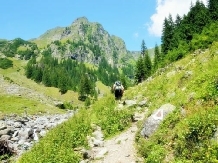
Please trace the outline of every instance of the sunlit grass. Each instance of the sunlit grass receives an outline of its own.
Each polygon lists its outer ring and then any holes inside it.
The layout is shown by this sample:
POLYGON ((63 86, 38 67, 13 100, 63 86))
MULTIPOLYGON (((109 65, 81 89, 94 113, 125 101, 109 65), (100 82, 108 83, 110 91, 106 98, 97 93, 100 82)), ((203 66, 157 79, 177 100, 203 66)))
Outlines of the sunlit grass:
POLYGON ((33 114, 46 113, 44 114, 64 113, 64 111, 53 106, 49 105, 43 104, 34 100, 29 99, 21 97, 15 96, 8 96, 0 95, 0 103, 1 101, 0 108, 0 112, 1 116, 13 114, 21 115, 25 113, 29 114, 33 114))

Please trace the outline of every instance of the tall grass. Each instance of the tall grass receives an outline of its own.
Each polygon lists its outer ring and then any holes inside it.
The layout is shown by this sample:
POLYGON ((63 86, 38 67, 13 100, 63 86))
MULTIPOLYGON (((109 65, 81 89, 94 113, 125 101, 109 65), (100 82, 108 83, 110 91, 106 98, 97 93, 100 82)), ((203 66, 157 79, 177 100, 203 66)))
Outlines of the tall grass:
POLYGON ((185 58, 172 64, 163 74, 157 75, 152 81, 144 83, 134 88, 136 94, 130 94, 134 97, 139 92, 150 99, 150 112, 158 108, 163 104, 168 102, 176 106, 176 110, 163 121, 156 133, 148 139, 141 138, 139 132, 136 138, 139 153, 145 158, 145 162, 152 162, 150 163, 159 162, 218 162, 218 143, 214 140, 214 136, 217 129, 218 109, 217 105, 218 101, 218 56, 214 51, 218 51, 218 46, 214 43, 208 51, 199 54, 195 56, 189 55, 185 58), (212 49, 213 51, 213 55, 211 55, 212 49))
POLYGON ((76 115, 66 122, 65 122, 49 132, 46 136, 39 141, 31 150, 22 155, 18 162, 19 163, 35 162, 40 163, 55 162, 53 163, 60 162, 66 163, 73 162, 71 163, 82 161, 82 154, 73 150, 76 148, 89 148, 87 142, 87 136, 91 134, 92 131, 91 124, 95 124, 99 125, 102 129, 105 137, 110 137, 122 131, 130 125, 130 119, 131 111, 125 109, 120 111, 115 109, 116 103, 113 96, 109 95, 110 96, 104 97, 98 101, 94 104, 88 109, 80 109, 76 115))
POLYGON ((74 163, 78 163, 80 159, 81 161, 81 157, 80 153, 75 152, 74 149, 78 147, 83 147, 87 146, 87 142, 86 137, 91 134, 92 129, 91 128, 91 124, 90 113, 83 109, 72 118, 66 122, 65 122, 61 124, 57 127, 48 132, 48 134, 43 138, 29 151, 23 154, 21 158, 16 162, 21 163, 30 163, 28 162, 35 163, 50 163, 54 163, 58 162, 67 163, 71 162, 74 163))

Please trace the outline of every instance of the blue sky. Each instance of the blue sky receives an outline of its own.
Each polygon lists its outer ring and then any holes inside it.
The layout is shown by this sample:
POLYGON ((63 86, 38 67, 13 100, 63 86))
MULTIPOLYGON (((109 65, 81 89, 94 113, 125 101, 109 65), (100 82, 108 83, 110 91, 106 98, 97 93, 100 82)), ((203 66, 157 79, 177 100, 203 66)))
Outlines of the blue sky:
MULTIPOLYGON (((126 44, 127 50, 140 51, 142 40, 144 40, 147 47, 150 48, 161 43, 161 35, 163 19, 169 15, 169 12, 174 18, 177 14, 181 15, 186 14, 189 10, 191 3, 195 3, 196 0, 173 0, 19 0, 5 0, 1 2, 0 9, 0 38, 10 40, 19 37, 26 40, 33 38, 37 38, 48 30, 58 26, 63 27, 70 26, 75 19, 82 17, 86 17, 91 22, 99 22, 110 35, 115 35, 123 39, 126 44)), ((207 0, 202 0, 206 4, 207 0)))

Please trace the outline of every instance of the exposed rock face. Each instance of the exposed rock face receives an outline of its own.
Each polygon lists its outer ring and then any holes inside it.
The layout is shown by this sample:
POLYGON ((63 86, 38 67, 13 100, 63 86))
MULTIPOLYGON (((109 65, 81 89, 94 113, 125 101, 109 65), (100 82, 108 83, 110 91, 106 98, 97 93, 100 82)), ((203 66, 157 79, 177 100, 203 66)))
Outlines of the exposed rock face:
POLYGON ((144 126, 141 132, 141 135, 145 137, 150 137, 156 130, 159 126, 160 123, 164 120, 166 116, 174 111, 176 107, 173 105, 169 104, 165 104, 160 107, 160 108, 155 111, 154 112, 150 117, 148 117, 144 124, 144 126))
POLYGON ((53 29, 49 30, 38 38, 35 40, 40 41, 47 42, 51 51, 53 56, 59 58, 73 56, 76 61, 86 62, 94 64, 98 63, 103 57, 107 58, 108 63, 113 66, 115 65, 119 66, 122 58, 130 58, 134 59, 130 52, 126 48, 125 42, 120 38, 116 36, 110 34, 104 29, 102 25, 96 22, 89 22, 86 17, 82 17, 75 20, 70 26, 66 27, 57 27, 53 29), (60 49, 60 45, 54 44, 54 41, 59 41, 63 42, 61 46, 65 47, 60 49), (67 43, 66 40, 70 40, 67 43))

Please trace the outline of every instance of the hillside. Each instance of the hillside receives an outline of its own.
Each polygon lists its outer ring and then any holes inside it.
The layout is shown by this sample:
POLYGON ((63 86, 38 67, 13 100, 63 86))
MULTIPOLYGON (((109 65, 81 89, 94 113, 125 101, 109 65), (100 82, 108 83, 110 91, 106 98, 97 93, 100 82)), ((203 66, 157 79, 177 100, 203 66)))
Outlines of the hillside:
MULTIPOLYGON (((217 144, 217 114, 218 110, 217 106, 218 96, 217 82, 218 78, 217 73, 218 67, 218 43, 214 42, 212 46, 205 50, 198 50, 187 55, 186 57, 163 68, 158 70, 152 77, 138 85, 130 88, 126 90, 121 103, 116 103, 110 94, 95 102, 87 109, 83 109, 78 112, 77 116, 70 119, 65 123, 58 126, 52 130, 28 152, 23 155, 18 162, 45 162, 55 159, 57 162, 65 160, 69 163, 69 160, 81 160, 82 156, 77 153, 78 148, 83 147, 90 150, 87 143, 87 136, 91 135, 96 125, 100 126, 104 136, 106 145, 111 143, 106 141, 121 132, 129 132, 128 128, 133 124, 129 115, 138 115, 143 113, 145 120, 138 119, 138 130, 135 137, 137 153, 137 157, 133 157, 138 161, 143 159, 147 162, 152 162, 157 159, 157 162, 185 162, 190 161, 213 162, 218 159, 216 154, 217 144), (146 126, 146 122, 157 109, 161 108, 165 104, 172 105, 176 108, 170 115, 166 117, 155 131, 145 139, 141 133, 143 127, 146 126), (60 152, 54 156, 52 152, 56 150, 60 152), (64 152, 66 157, 62 157, 64 152), (72 145, 74 149, 72 152, 72 145), (46 154, 42 151, 46 151, 46 154)), ((117 142, 120 147, 118 152, 122 151, 122 147, 123 139, 117 142)), ((124 159, 133 159, 131 152, 129 156, 124 159)), ((104 147, 113 152, 108 145, 104 147)), ((112 157, 115 162, 120 158, 112 157)), ((16 73, 10 76, 12 80, 16 73)), ((129 139, 127 134, 124 139, 129 139)), ((39 87, 35 85, 31 89, 39 87)), ((20 97, 26 97, 22 93, 20 97)), ((135 134, 135 130, 131 132, 135 134)), ((127 148, 133 148, 132 146, 127 148)))
POLYGON ((51 48, 52 55, 59 58, 64 57, 68 57, 73 56, 76 60, 90 63, 95 64, 99 62, 103 57, 107 58, 109 64, 114 65, 121 66, 126 64, 122 62, 124 58, 133 58, 130 52, 126 48, 125 42, 120 38, 116 36, 110 34, 104 29, 102 25, 96 22, 89 22, 86 17, 82 17, 75 20, 70 26, 66 27, 58 27, 51 29, 47 31, 38 38, 30 41, 36 43, 39 47, 43 49, 47 47, 47 48, 51 48))
POLYGON ((154 54, 154 63, 150 59, 142 42, 142 55, 135 64, 138 52, 131 53, 126 50, 124 41, 116 36, 112 36, 98 23, 89 22, 85 17, 78 18, 69 27, 59 27, 49 30, 38 38, 34 40, 26 41, 19 38, 12 40, 0 40, 0 99, 1 103, 0 108, 0 145, 1 149, 0 158, 3 162, 16 162, 20 163, 39 162, 81 162, 105 163, 116 162, 144 162, 151 163, 170 162, 174 163, 187 162, 218 162, 218 72, 218 26, 216 13, 206 14, 217 9, 211 9, 215 2, 209 1, 212 5, 204 6, 198 0, 195 5, 190 8, 190 12, 182 18, 178 17, 175 23, 170 17, 165 19, 162 36, 161 53, 157 46, 151 50, 154 54), (116 100, 110 90, 111 84, 116 80, 121 80, 126 87, 122 100, 116 100), (204 16, 209 16, 204 23, 204 16), (133 78, 137 84, 133 83, 133 78))

